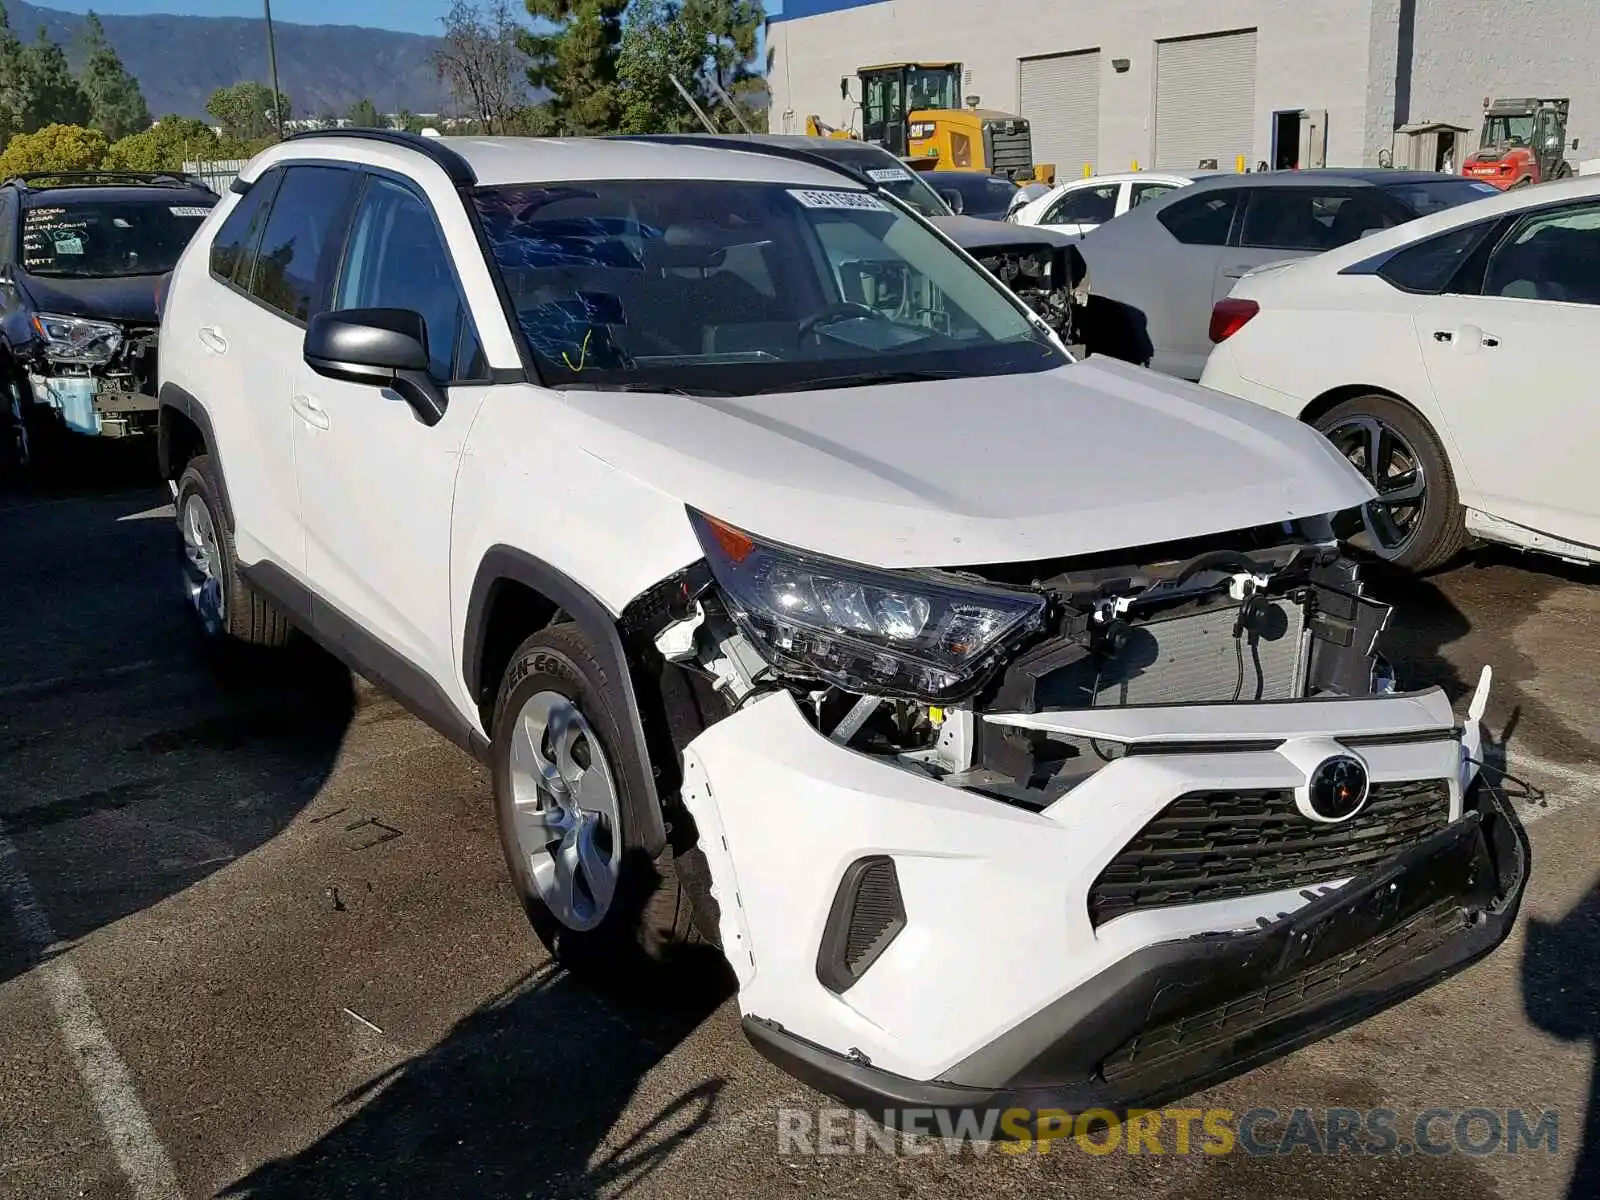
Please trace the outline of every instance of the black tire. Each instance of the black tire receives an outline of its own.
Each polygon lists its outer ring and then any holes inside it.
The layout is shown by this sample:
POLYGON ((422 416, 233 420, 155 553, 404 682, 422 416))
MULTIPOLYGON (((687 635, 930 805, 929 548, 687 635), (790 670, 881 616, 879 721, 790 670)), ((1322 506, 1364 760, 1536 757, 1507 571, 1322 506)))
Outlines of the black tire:
POLYGON ((187 571, 181 524, 191 498, 204 505, 214 531, 218 553, 215 576, 220 583, 222 619, 215 623, 196 619, 203 636, 215 644, 277 647, 286 644, 292 636, 292 624, 274 605, 250 588, 240 576, 233 535, 225 518, 215 464, 209 455, 202 454, 190 459, 179 479, 174 506, 179 524, 179 569, 187 571))
POLYGON ((1397 553, 1380 555, 1390 565, 1419 574, 1434 570, 1458 556, 1471 543, 1450 464, 1437 435, 1425 419, 1406 403, 1390 396, 1374 393, 1343 401, 1317 419, 1314 426, 1326 436, 1354 420, 1375 419, 1395 431, 1413 449, 1423 469, 1426 484, 1421 511, 1412 526, 1410 536, 1397 553))
POLYGON ((716 946, 715 907, 708 894, 709 881, 703 854, 693 847, 677 855, 669 848, 652 861, 640 845, 635 826, 643 806, 652 802, 625 763, 632 750, 619 697, 620 681, 614 680, 577 624, 552 625, 526 639, 517 650, 498 690, 492 723, 492 771, 499 836, 513 887, 537 936, 561 964, 592 977, 622 978, 629 972, 662 964, 686 948, 716 946), (622 827, 609 833, 621 839, 622 852, 614 895, 598 924, 589 930, 570 929, 539 895, 515 834, 511 777, 511 741, 518 718, 529 699, 542 692, 555 692, 569 699, 586 720, 615 776, 622 827))
POLYGON ((1562 180, 1572 177, 1573 172, 1570 164, 1564 161, 1555 168, 1552 176, 1553 180, 1562 180))

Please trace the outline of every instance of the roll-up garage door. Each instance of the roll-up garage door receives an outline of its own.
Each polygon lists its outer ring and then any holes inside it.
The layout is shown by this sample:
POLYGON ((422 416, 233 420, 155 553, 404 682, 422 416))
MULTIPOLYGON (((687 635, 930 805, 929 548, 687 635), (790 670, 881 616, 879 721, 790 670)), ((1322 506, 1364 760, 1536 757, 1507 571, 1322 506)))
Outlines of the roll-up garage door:
POLYGON ((1203 160, 1215 159, 1218 169, 1234 170, 1237 156, 1253 154, 1257 31, 1250 30, 1157 42, 1156 59, 1155 168, 1173 170, 1196 169, 1203 160))
POLYGON ((1060 179, 1079 177, 1086 162, 1099 168, 1098 159, 1100 53, 1097 49, 1078 52, 1019 60, 1019 113, 1029 120, 1034 162, 1055 163, 1060 179))

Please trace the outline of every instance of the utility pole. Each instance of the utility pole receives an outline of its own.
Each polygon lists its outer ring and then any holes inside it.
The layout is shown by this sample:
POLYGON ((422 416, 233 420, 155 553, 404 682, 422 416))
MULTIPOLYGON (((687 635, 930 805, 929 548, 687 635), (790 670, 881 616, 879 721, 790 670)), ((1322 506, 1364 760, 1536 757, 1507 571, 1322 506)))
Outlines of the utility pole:
POLYGON ((283 138, 283 121, 280 106, 280 95, 273 28, 270 7, 270 0, 263 0, 272 91, 272 117, 279 140, 283 138))

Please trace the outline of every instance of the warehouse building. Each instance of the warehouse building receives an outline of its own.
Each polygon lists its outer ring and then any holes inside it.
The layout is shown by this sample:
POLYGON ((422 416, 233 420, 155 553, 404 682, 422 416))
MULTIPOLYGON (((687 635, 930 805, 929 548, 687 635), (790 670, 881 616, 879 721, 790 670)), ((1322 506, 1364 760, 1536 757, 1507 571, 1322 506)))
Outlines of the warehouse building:
POLYGON ((1030 118, 1036 162, 1054 162, 1063 176, 1132 168, 1188 169, 1212 160, 1226 170, 1241 160, 1252 166, 1381 165, 1393 155, 1403 166, 1421 143, 1399 129, 1443 128, 1444 139, 1426 155, 1458 168, 1463 150, 1475 148, 1486 96, 1571 98, 1569 160, 1600 156, 1600 76, 1593 59, 1600 42, 1600 0, 1094 0, 1048 3, 1011 0, 785 0, 769 28, 772 129, 800 133, 810 114, 835 127, 860 129, 859 88, 844 100, 839 81, 865 65, 902 61, 961 61, 965 98, 1030 118))

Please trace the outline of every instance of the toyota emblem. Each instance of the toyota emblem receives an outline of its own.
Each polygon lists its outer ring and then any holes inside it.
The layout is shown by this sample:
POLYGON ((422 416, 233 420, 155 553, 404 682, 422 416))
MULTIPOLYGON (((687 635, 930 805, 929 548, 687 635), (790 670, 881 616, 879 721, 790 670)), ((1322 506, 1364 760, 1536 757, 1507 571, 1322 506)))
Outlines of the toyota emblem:
POLYGON ((1346 821, 1355 816, 1366 804, 1369 794, 1369 779, 1365 764, 1351 755, 1338 755, 1322 761, 1310 775, 1309 784, 1304 793, 1303 813, 1314 820, 1331 823, 1346 821))

